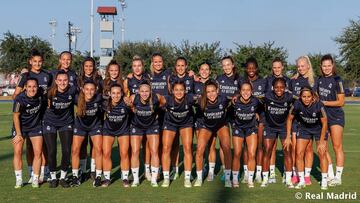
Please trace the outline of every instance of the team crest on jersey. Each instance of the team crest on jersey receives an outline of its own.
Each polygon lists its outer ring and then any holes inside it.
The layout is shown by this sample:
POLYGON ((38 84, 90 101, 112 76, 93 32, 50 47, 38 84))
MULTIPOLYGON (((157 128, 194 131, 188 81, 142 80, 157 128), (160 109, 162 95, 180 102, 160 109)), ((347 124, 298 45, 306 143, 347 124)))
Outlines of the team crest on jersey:
POLYGON ((299 85, 298 81, 296 84, 297 85, 299 85))
POLYGON ((332 88, 332 83, 330 83, 328 87, 331 88, 332 88))
POLYGON ((314 117, 316 117, 316 113, 314 111, 312 115, 314 117))
POLYGON ((188 80, 186 80, 186 84, 189 85, 190 83, 190 81, 188 80))
POLYGON ((236 79, 234 82, 234 85, 238 85, 238 81, 236 79))
POLYGON ((97 106, 97 103, 94 103, 94 107, 97 108, 98 104, 97 106))
POLYGON ((185 109, 188 109, 188 105, 185 105, 185 109))
POLYGON ((322 84, 322 81, 320 81, 319 84, 322 84))
POLYGON ((53 100, 57 100, 57 97, 54 97, 53 100))
POLYGON ((138 86, 135 84, 132 86, 135 88, 138 86))
POLYGON ((219 106, 219 109, 223 109, 223 105, 221 103, 219 106))
POLYGON ((73 76, 70 76, 70 80, 72 81, 73 80, 73 76))
POLYGON ((166 76, 165 75, 161 78, 164 80, 166 80, 166 76))
POLYGON ((44 77, 44 82, 47 82, 47 77, 44 77))
POLYGON ((252 106, 251 109, 251 111, 254 111, 254 106, 252 106))
POLYGON ((258 90, 262 90, 262 87, 260 86, 258 86, 258 90))
POLYGON ((119 111, 123 114, 126 112, 124 111, 126 110, 122 109, 119 111))
POLYGON ((286 108, 288 106, 287 102, 285 102, 284 105, 286 108))
POLYGON ((222 80, 221 83, 224 83, 224 80, 222 80))
POLYGON ((70 94, 68 98, 70 101, 72 98, 72 96, 70 94))
POLYGON ((240 106, 238 109, 237 107, 237 111, 241 111, 241 110, 240 106))
POLYGON ((28 104, 27 103, 26 107, 30 107, 32 105, 28 104))
POLYGON ((270 102, 271 105, 274 105, 274 102, 270 102))

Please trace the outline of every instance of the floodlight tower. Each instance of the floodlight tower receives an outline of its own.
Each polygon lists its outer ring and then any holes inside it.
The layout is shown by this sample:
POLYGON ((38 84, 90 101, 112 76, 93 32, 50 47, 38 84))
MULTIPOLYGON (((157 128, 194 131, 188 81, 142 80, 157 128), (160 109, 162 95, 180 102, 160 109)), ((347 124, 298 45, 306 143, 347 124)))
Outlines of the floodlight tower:
POLYGON ((55 39, 56 33, 57 21, 55 19, 51 19, 49 22, 50 26, 51 26, 52 34, 50 36, 51 42, 52 44, 52 48, 54 52, 55 50, 55 39))
POLYGON ((98 6, 97 11, 100 15, 101 19, 100 20, 100 47, 101 51, 100 60, 100 69, 104 69, 107 65, 112 59, 114 55, 114 16, 117 15, 117 11, 116 7, 99 7, 98 6))
POLYGON ((124 11, 126 7, 127 9, 127 5, 125 1, 126 0, 119 0, 119 1, 121 5, 121 9, 122 9, 120 21, 121 21, 121 44, 124 43, 125 39, 125 15, 124 11))

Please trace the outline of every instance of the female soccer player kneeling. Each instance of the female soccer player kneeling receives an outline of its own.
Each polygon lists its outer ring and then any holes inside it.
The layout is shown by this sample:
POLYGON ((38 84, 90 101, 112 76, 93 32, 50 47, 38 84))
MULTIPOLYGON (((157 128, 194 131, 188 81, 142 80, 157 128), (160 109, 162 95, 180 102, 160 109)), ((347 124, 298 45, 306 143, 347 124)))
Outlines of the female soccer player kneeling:
POLYGON ((162 145, 163 143, 162 152, 162 164, 163 168, 164 180, 162 187, 169 187, 170 183, 170 155, 176 134, 178 131, 182 141, 184 152, 184 157, 185 177, 184 186, 188 188, 192 186, 190 180, 192 164, 192 156, 193 122, 193 111, 192 107, 194 103, 194 98, 193 94, 185 94, 186 88, 185 83, 177 79, 172 85, 172 89, 173 95, 166 96, 160 98, 165 98, 160 100, 161 103, 166 103, 166 107, 165 118, 163 126, 162 145))
POLYGON ((110 87, 110 96, 107 107, 105 109, 105 119, 103 129, 103 168, 105 180, 101 186, 106 187, 110 184, 110 174, 112 167, 112 162, 111 158, 112 146, 116 136, 119 145, 120 159, 121 160, 120 165, 122 173, 122 179, 124 187, 129 187, 129 182, 128 178, 129 174, 129 164, 130 166, 129 153, 130 139, 129 135, 130 121, 130 110, 126 104, 123 96, 124 94, 121 85, 115 84, 110 87))
POLYGON ((300 179, 298 185, 294 186, 297 190, 305 187, 304 169, 304 154, 307 146, 312 139, 315 138, 317 146, 317 150, 319 157, 320 161, 320 165, 322 176, 321 187, 322 191, 327 189, 327 175, 328 165, 326 156, 327 146, 327 137, 326 133, 327 129, 327 118, 324 106, 319 100, 317 96, 313 90, 309 87, 303 87, 300 92, 300 99, 296 101, 292 107, 291 107, 287 121, 287 136, 285 140, 284 148, 290 148, 291 142, 291 132, 292 122, 295 116, 299 124, 299 131, 297 136, 296 149, 296 165, 300 179))
POLYGON ((92 80, 88 81, 85 81, 84 85, 78 97, 77 102, 76 119, 75 117, 74 133, 72 147, 72 171, 73 175, 72 186, 78 187, 80 183, 78 176, 79 170, 80 152, 81 146, 86 136, 90 136, 93 143, 93 149, 95 152, 96 177, 93 183, 93 187, 97 187, 101 186, 102 164, 102 106, 102 97, 100 94, 96 94, 96 87, 93 81, 92 80))
POLYGON ((39 89, 37 80, 33 78, 29 78, 25 84, 25 91, 16 96, 14 101, 13 112, 13 121, 14 123, 12 135, 13 135, 14 157, 13 161, 16 179, 15 189, 23 187, 22 174, 22 150, 24 142, 24 138, 29 137, 32 144, 34 154, 33 165, 32 163, 34 174, 32 183, 32 187, 37 188, 39 187, 39 177, 41 161, 42 146, 43 142, 41 120, 42 122, 42 116, 41 114, 43 106, 43 97, 42 93, 37 90, 39 89))
POLYGON ((232 181, 233 187, 239 187, 238 176, 239 174, 241 153, 244 140, 247 146, 248 166, 248 180, 246 180, 249 188, 253 188, 254 186, 253 180, 255 167, 255 158, 257 147, 257 123, 256 118, 259 111, 259 101, 256 97, 252 96, 252 86, 250 82, 243 82, 240 88, 240 95, 233 104, 234 108, 234 119, 232 123, 232 128, 233 138, 232 136, 234 151, 234 156, 232 164, 232 181))
POLYGON ((217 82, 211 79, 205 83, 205 84, 203 93, 201 99, 199 108, 201 117, 198 120, 199 135, 198 136, 196 156, 196 168, 197 178, 194 184, 195 187, 201 187, 203 179, 202 176, 203 161, 204 153, 206 146, 210 139, 214 139, 212 136, 215 132, 220 140, 220 144, 222 149, 224 153, 225 171, 225 187, 233 187, 230 179, 231 171, 232 156, 231 152, 230 135, 228 124, 228 120, 226 116, 227 110, 229 106, 230 102, 226 97, 219 95, 219 90, 217 82))
POLYGON ((146 80, 140 84, 138 93, 131 95, 129 99, 128 104, 132 109, 134 113, 131 123, 130 132, 130 140, 132 153, 131 158, 131 168, 134 180, 131 186, 136 188, 139 184, 139 160, 140 148, 142 140, 145 135, 149 143, 151 158, 151 187, 158 187, 157 180, 159 169, 160 162, 158 153, 159 145, 159 131, 158 112, 160 105, 159 101, 161 96, 157 94, 153 94, 150 84, 151 83, 146 80))

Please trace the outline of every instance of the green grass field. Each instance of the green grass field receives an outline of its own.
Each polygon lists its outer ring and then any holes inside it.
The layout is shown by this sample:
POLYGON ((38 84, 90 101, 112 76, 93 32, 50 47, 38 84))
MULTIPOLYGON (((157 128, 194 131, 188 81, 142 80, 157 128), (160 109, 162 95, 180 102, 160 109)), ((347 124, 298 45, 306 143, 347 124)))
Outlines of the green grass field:
MULTIPOLYGON (((218 174, 214 182, 204 182, 203 187, 187 189, 183 187, 183 173, 180 179, 173 182, 169 188, 152 188, 149 182, 145 181, 137 188, 123 188, 120 180, 119 182, 120 174, 118 165, 119 161, 118 152, 114 144, 113 157, 114 162, 113 175, 115 182, 107 188, 92 188, 92 181, 88 181, 77 188, 70 188, 66 189, 59 187, 55 189, 49 189, 48 184, 44 184, 38 189, 33 189, 31 185, 27 185, 21 189, 17 190, 14 189, 15 180, 12 163, 13 154, 10 133, 10 129, 12 124, 11 107, 11 103, 0 103, 0 202, 241 202, 291 202, 293 201, 300 202, 304 200, 306 192, 313 194, 318 194, 322 193, 315 177, 319 177, 319 165, 318 160, 315 156, 315 165, 312 172, 312 185, 302 190, 287 189, 281 183, 281 177, 279 169, 282 169, 281 161, 282 157, 282 153, 278 150, 277 157, 277 184, 271 184, 265 189, 256 184, 254 189, 250 189, 245 185, 241 183, 240 188, 225 189, 218 174), (295 195, 298 191, 303 195, 302 200, 296 200, 295 195)), ((360 127, 359 123, 360 119, 360 105, 345 106, 346 116, 346 124, 344 136, 344 147, 346 159, 345 168, 343 178, 343 185, 334 188, 330 188, 325 193, 324 197, 326 198, 326 193, 357 192, 357 201, 360 201, 360 127)), ((25 182, 28 178, 25 156, 23 156, 24 170, 23 178, 25 182)), ((331 153, 334 161, 333 152, 331 148, 331 153)))

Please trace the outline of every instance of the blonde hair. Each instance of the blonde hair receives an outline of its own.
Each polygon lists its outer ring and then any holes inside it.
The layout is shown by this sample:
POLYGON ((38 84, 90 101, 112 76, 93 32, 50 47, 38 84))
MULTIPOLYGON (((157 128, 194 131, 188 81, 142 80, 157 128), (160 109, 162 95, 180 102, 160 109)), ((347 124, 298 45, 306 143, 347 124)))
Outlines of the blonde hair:
MULTIPOLYGON (((311 87, 314 87, 315 81, 314 77, 314 73, 312 65, 310 59, 307 55, 303 55, 305 56, 300 56, 296 61, 296 63, 297 65, 300 60, 306 60, 304 61, 308 64, 309 68, 308 72, 303 76, 308 79, 308 82, 311 87)), ((299 72, 298 72, 293 76, 297 79, 300 75, 299 72)))

